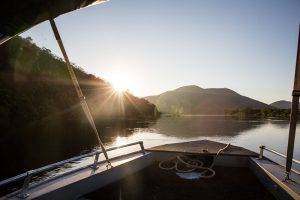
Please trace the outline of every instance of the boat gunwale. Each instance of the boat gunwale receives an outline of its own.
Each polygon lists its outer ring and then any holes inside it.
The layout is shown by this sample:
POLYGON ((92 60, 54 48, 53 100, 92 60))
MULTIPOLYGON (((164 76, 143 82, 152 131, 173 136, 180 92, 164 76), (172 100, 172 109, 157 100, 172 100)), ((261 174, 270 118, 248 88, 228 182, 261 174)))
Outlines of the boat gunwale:
MULTIPOLYGON (((203 139, 205 140, 196 140, 183 142, 179 142, 167 144, 165 144, 146 149, 146 151, 153 152, 159 152, 164 153, 162 152, 177 153, 182 153, 194 155, 202 155, 213 156, 217 154, 219 150, 223 148, 222 146, 227 144, 211 140, 203 139), (215 145, 221 145, 220 147, 215 147, 218 149, 212 149, 214 150, 210 151, 207 150, 215 145), (201 145, 206 148, 200 149, 194 149, 200 147, 200 144, 201 145), (180 146, 183 145, 185 146, 180 146)), ((228 150, 227 150, 219 152, 219 155, 226 156, 231 156, 252 157, 259 157, 258 153, 248 149, 242 147, 229 144, 229 148, 233 148, 229 153, 228 150)))
MULTIPOLYGON (((150 152, 165 153, 180 153, 190 155, 197 155, 210 156, 214 156, 217 154, 215 153, 199 152, 200 153, 192 152, 177 151, 171 150, 168 151, 164 150, 148 150, 147 148, 146 152, 150 152)), ((229 156, 236 157, 234 156, 245 157, 251 157, 258 158, 258 154, 256 155, 249 155, 241 154, 235 153, 237 154, 232 154, 220 153, 219 156, 229 156)), ((253 153, 255 153, 254 151, 253 153)))
MULTIPOLYGON (((117 156, 107 159, 99 161, 94 162, 90 164, 80 167, 64 173, 58 175, 39 182, 35 182, 29 183, 28 187, 24 189, 24 185, 19 189, 13 192, 3 196, 3 197, 8 198, 20 193, 25 189, 32 189, 39 186, 50 182, 68 175, 83 170, 87 168, 94 168, 94 170, 96 170, 98 166, 107 162, 112 161, 113 161, 126 157, 141 153, 141 154, 146 155, 146 153, 143 145, 143 141, 139 141, 137 142, 131 143, 118 146, 109 148, 108 147, 107 151, 111 151, 131 146, 135 145, 139 145, 141 146, 141 150, 135 151, 117 156)), ((86 154, 74 157, 61 161, 44 166, 33 170, 30 170, 26 172, 7 179, 0 182, 0 187, 13 183, 20 180, 24 179, 23 183, 24 182, 25 182, 27 177, 50 170, 54 169, 55 168, 60 167, 68 163, 80 160, 84 158, 91 157, 95 155, 96 156, 102 153, 104 153, 100 150, 92 152, 86 154)), ((0 197, 1 200, 3 198, 1 197, 0 197)))

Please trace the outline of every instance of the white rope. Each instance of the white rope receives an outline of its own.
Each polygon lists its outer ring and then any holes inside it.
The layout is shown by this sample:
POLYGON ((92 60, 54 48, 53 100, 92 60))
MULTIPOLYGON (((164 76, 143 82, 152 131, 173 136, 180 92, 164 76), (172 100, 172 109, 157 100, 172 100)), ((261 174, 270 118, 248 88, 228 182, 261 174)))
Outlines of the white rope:
POLYGON ((176 156, 175 158, 170 159, 161 161, 159 164, 159 168, 160 168, 164 170, 175 170, 176 172, 185 173, 192 172, 196 170, 203 170, 200 174, 200 178, 211 178, 215 176, 216 172, 212 169, 215 163, 216 158, 231 145, 227 144, 226 146, 218 151, 211 165, 208 167, 203 166, 203 162, 197 159, 193 159, 191 158, 187 155, 180 156, 176 156), (180 169, 179 164, 184 164, 182 165, 186 167, 185 169, 180 169), (209 170, 210 174, 206 174, 209 170))

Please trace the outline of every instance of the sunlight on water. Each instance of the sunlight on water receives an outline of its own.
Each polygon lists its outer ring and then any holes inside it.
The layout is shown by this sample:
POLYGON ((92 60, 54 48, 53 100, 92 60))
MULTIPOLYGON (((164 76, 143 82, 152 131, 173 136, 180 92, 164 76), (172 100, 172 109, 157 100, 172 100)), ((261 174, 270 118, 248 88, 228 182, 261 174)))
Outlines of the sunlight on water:
MULTIPOLYGON (((289 127, 289 123, 287 121, 275 120, 227 120, 220 118, 193 117, 188 119, 183 117, 181 120, 177 118, 159 119, 157 122, 146 128, 134 128, 131 135, 124 137, 118 136, 113 145, 117 145, 121 141, 125 143, 137 142, 138 141, 143 141, 145 148, 148 148, 164 144, 205 139, 221 142, 243 147, 258 153, 260 145, 266 145, 266 146, 284 154, 286 154, 289 127), (179 123, 181 127, 176 127, 179 123), (211 127, 214 123, 215 127, 211 127)), ((294 153, 294 158, 300 160, 300 142, 299 131, 300 125, 297 129, 294 153)), ((284 160, 272 154, 265 152, 265 155, 275 160, 284 164, 284 160)), ((296 169, 300 169, 299 166, 295 166, 296 169)))
MULTIPOLYGON (((265 145, 275 150, 285 154, 287 146, 289 124, 285 121, 242 121, 231 121, 223 120, 223 127, 207 128, 208 131, 203 130, 202 126, 206 127, 206 124, 195 126, 195 130, 184 126, 186 125, 190 125, 189 123, 185 124, 181 123, 181 130, 173 132, 173 128, 169 128, 169 126, 176 126, 176 123, 166 125, 159 122, 153 124, 149 127, 143 128, 136 128, 132 129, 132 134, 124 137, 117 136, 109 146, 116 146, 139 141, 143 141, 145 148, 149 148, 155 146, 164 144, 205 139, 208 139, 225 143, 229 143, 247 148, 258 153, 260 145, 265 145), (208 133, 215 131, 215 134, 208 133), (195 134, 198 130, 199 135, 195 134)), ((296 158, 300 159, 300 148, 298 144, 300 143, 299 130, 299 124, 296 135, 295 150, 294 154, 296 158)), ((204 119, 202 118, 198 118, 198 123, 201 124, 204 119)))
MULTIPOLYGON (((127 134, 124 135, 124 130, 116 130, 111 142, 105 144, 107 148, 118 146, 135 142, 143 141, 146 149, 159 145, 205 139, 211 140, 224 143, 230 143, 234 145, 243 147, 258 153, 260 145, 264 145, 277 151, 286 154, 289 127, 289 123, 287 121, 275 120, 240 120, 226 119, 222 117, 188 116, 190 117, 175 117, 161 118, 156 121, 150 122, 148 126, 141 128, 142 127, 132 128, 125 128, 127 134)), ((78 168, 84 165, 93 163, 94 156, 77 162, 56 171, 51 176, 56 173, 56 175, 72 169, 78 168)), ((141 150, 139 145, 138 145, 128 147, 107 152, 110 158, 132 152, 141 150)), ((294 154, 294 158, 300 160, 300 150, 299 123, 297 128, 294 154)), ((265 151, 265 156, 284 164, 285 161, 279 157, 265 151)), ((101 154, 98 160, 105 160, 104 156, 101 154)), ((300 166, 294 166, 295 169, 300 170, 300 166)))
POLYGON ((117 136, 115 140, 115 145, 113 146, 120 146, 128 143, 127 139, 128 138, 124 137, 117 136))

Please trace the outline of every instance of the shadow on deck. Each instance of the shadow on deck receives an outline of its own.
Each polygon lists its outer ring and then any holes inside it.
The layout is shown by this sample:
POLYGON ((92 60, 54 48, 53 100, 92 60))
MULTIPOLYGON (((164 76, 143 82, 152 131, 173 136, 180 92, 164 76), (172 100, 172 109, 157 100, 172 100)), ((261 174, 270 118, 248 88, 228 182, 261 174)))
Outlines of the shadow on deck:
POLYGON ((207 199, 216 200, 220 199, 243 200, 258 199, 268 200, 275 199, 263 186, 252 172, 248 168, 226 167, 214 167, 217 175, 211 179, 204 179, 188 180, 179 178, 174 171, 168 171, 162 170, 158 167, 158 163, 156 163, 139 172, 129 176, 116 183, 112 184, 92 193, 86 195, 81 199, 112 199, 135 200, 141 199, 152 200, 177 200, 207 199))

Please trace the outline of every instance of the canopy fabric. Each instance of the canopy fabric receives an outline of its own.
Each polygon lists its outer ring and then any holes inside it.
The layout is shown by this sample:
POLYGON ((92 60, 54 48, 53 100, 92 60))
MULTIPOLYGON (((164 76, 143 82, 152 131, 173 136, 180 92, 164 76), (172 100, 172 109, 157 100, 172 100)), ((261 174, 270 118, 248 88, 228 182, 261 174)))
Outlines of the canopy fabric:
POLYGON ((4 2, 1 2, 0 11, 0 44, 2 43, 1 40, 6 40, 32 27, 37 24, 49 19, 54 18, 65 13, 88 6, 95 3, 101 3, 107 0, 26 0, 22 1, 18 0, 4 0, 4 2))

